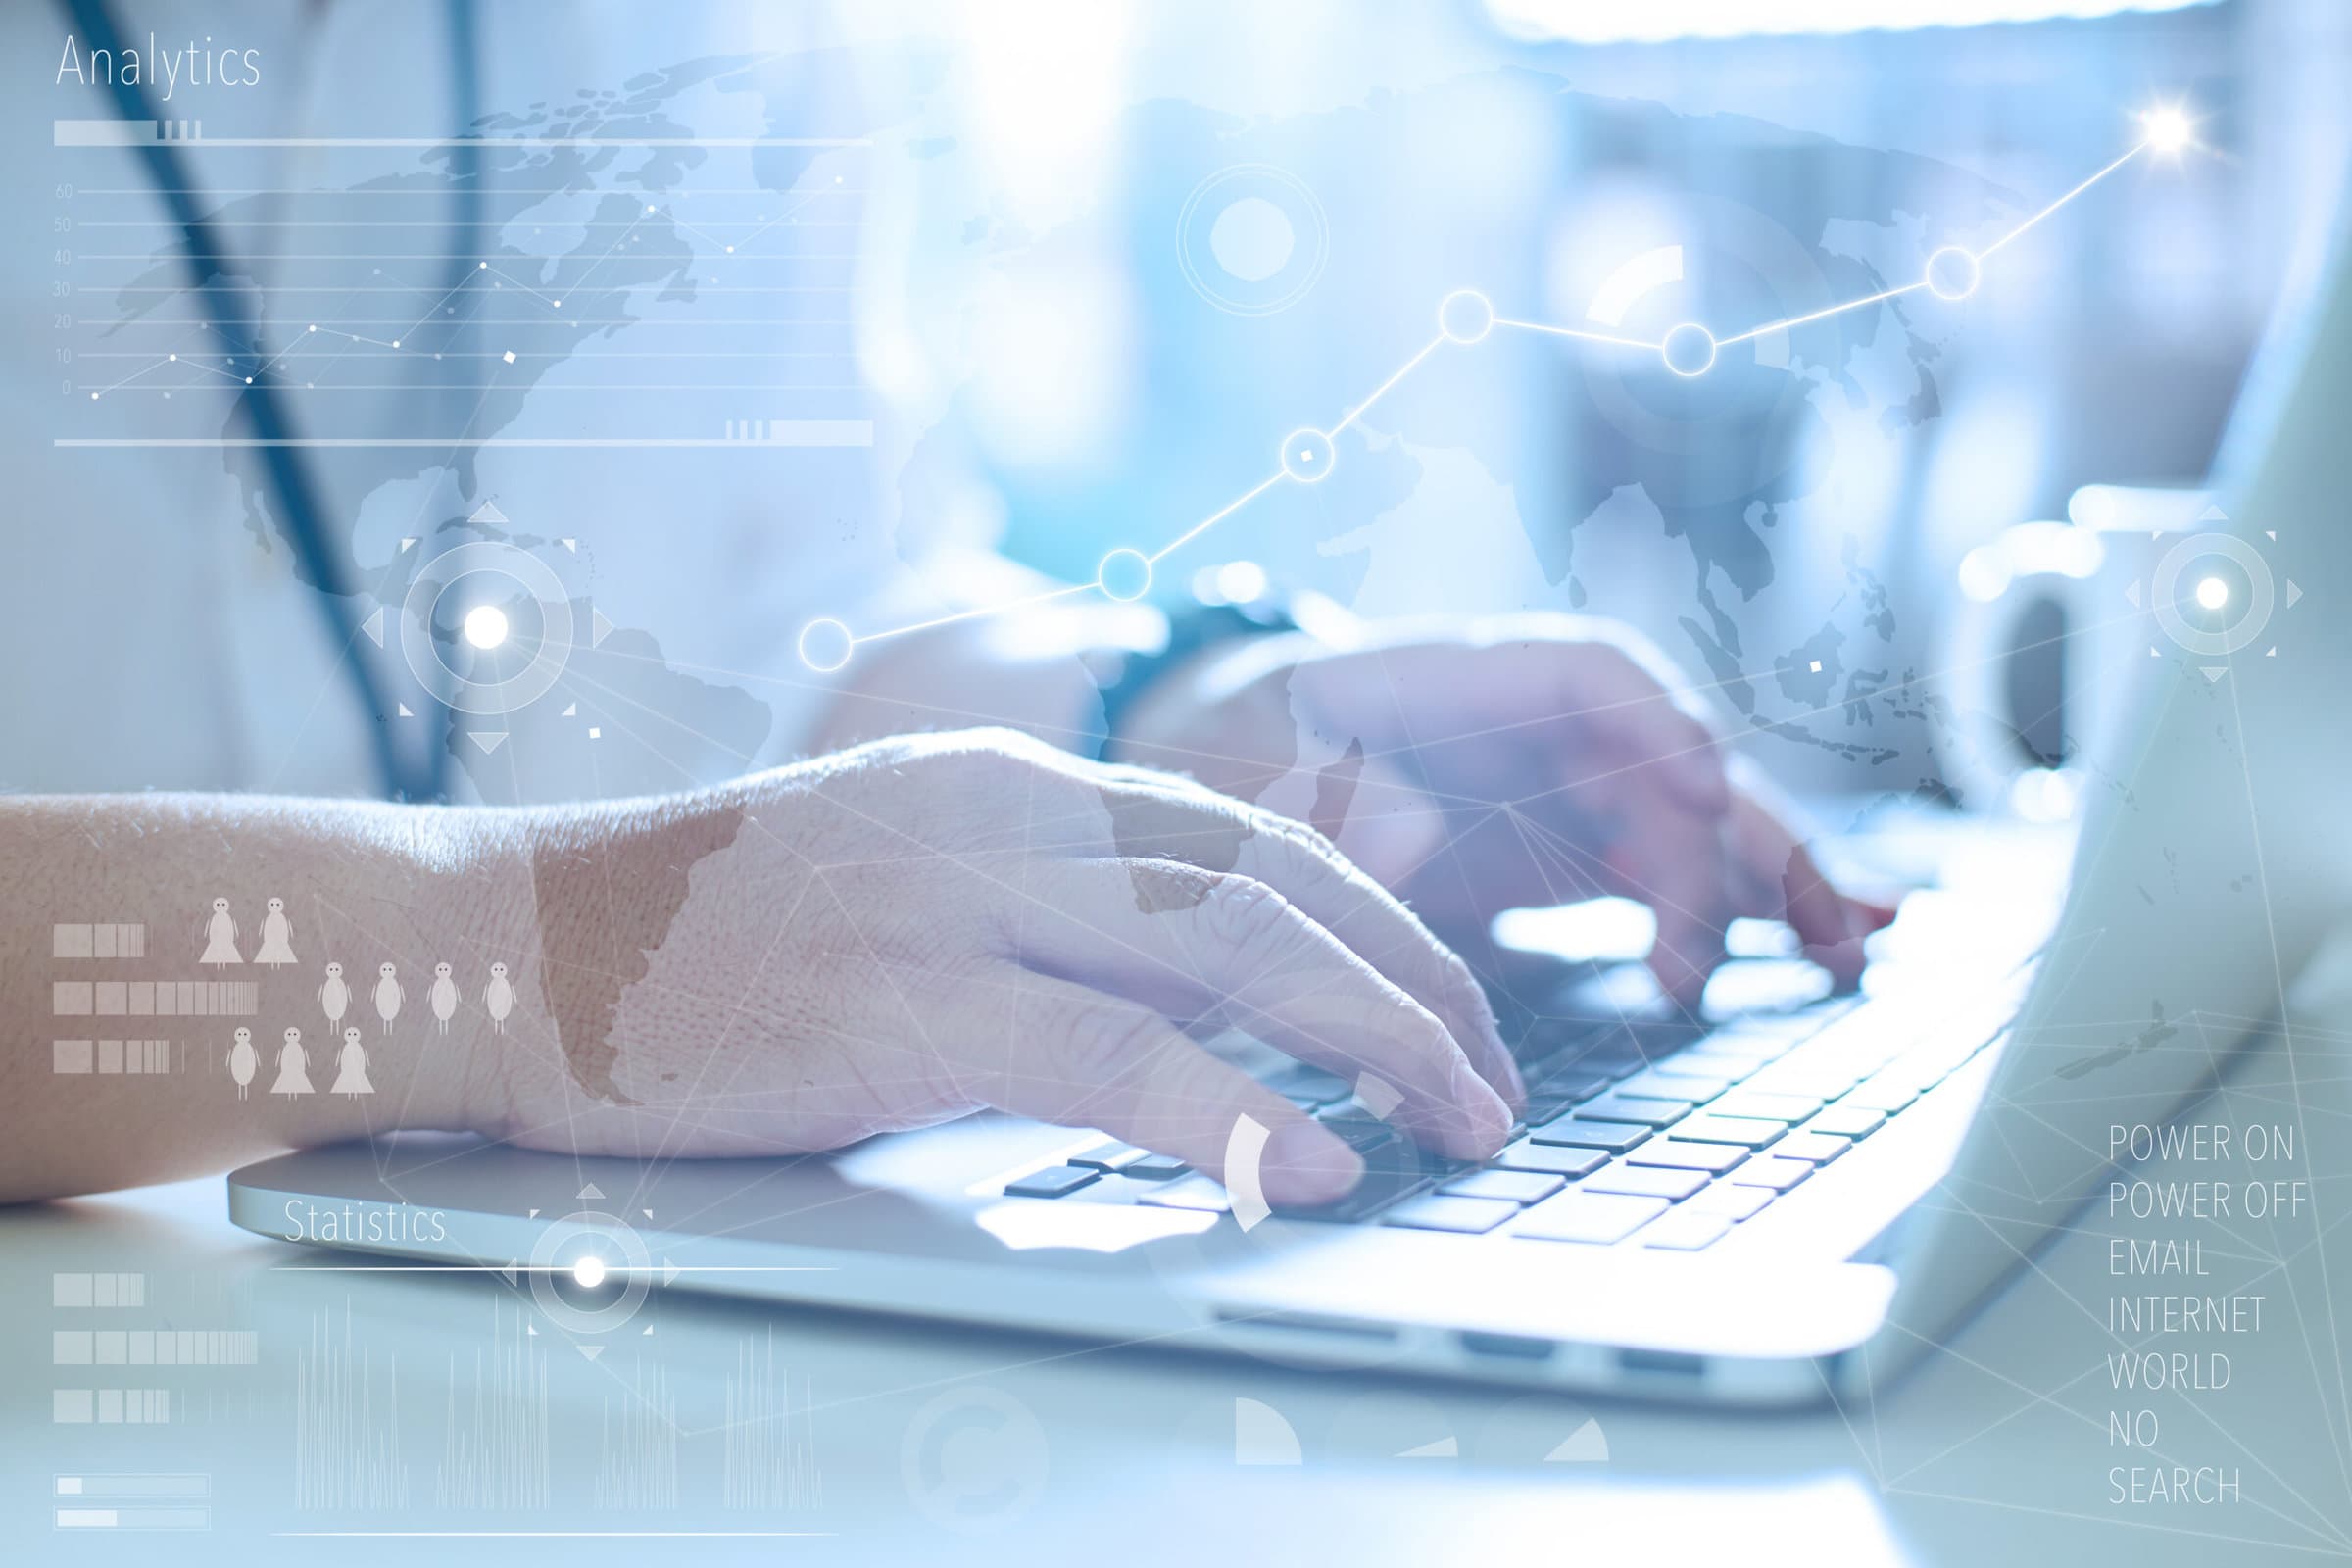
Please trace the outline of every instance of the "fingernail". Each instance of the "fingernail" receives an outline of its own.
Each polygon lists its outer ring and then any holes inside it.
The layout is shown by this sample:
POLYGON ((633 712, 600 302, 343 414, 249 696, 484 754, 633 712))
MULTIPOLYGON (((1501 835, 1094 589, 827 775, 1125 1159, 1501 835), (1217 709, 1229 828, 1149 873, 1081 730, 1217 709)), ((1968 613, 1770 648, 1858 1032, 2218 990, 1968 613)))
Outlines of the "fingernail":
POLYGON ((1364 1167, 1358 1155, 1339 1139, 1313 1122, 1301 1120, 1278 1127, 1269 1138, 1260 1156, 1260 1187, 1266 1197, 1277 1201, 1310 1204, 1334 1200, 1351 1191, 1361 1179, 1364 1167))

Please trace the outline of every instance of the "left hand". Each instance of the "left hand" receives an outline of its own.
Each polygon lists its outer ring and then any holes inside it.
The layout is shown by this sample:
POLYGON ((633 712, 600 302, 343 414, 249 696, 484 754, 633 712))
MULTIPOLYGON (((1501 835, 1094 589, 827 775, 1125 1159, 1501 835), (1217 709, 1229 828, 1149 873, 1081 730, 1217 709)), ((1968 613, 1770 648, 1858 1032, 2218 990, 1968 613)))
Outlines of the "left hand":
POLYGON ((1644 902, 1657 916, 1650 965, 1669 994, 1691 1004, 1722 957, 1724 926, 1740 914, 1786 920, 1810 956, 1847 985, 1860 975, 1863 937, 1891 918, 1891 910, 1841 892, 1823 875, 1787 810, 1742 759, 1728 763, 1720 743, 1656 650, 1612 622, 1537 612, 1438 628, 1400 622, 1345 651, 1294 634, 1214 650, 1172 674, 1135 706, 1114 757, 1177 771, 1317 827, 1439 929, 1481 929, 1496 910, 1615 894, 1644 902))

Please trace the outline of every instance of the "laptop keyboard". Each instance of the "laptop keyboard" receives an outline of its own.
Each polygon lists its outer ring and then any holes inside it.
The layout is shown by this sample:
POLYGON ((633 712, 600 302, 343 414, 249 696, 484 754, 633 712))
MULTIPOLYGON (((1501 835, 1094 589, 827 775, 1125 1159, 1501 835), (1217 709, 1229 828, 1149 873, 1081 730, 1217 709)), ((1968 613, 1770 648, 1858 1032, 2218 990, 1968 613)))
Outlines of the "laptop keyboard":
MULTIPOLYGON (((1367 1170, 1359 1187, 1336 1203, 1311 1208, 1275 1206, 1288 1219, 1602 1246, 1626 1242, 1668 1250, 1701 1251, 1886 1126, 1990 1042, 1978 1034, 1889 1046, 1860 999, 1843 997, 1791 1012, 1740 1018, 1712 1031, 1690 1023, 1542 1020, 1528 1027, 1518 1052, 1529 1086, 1529 1107, 1510 1144, 1485 1164, 1452 1160, 1423 1149, 1356 1102, 1346 1080, 1308 1065, 1284 1067, 1265 1082, 1355 1149, 1367 1170)), ((1060 1200, 1072 1196, 1216 1212, 1229 1207, 1223 1188, 1172 1159, 1112 1143, 1009 1182, 1006 1196, 1060 1200)))

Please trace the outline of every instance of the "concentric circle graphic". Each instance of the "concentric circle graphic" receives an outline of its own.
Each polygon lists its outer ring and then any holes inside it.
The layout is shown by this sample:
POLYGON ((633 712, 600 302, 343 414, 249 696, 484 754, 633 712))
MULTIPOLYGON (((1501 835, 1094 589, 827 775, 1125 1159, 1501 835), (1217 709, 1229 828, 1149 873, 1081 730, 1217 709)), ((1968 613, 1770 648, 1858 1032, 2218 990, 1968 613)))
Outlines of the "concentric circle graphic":
POLYGON ((1216 308, 1241 316, 1268 316, 1292 307, 1316 284, 1328 259, 1331 238, 1328 219, 1313 192, 1298 177, 1272 165, 1234 165, 1206 176, 1189 194, 1178 214, 1176 238, 1179 266, 1192 288, 1216 308))
POLYGON ((2248 647, 2265 632, 2276 605, 2275 579, 2266 561, 2248 542, 2229 533, 2209 532, 2187 536, 2168 550, 2157 565, 2151 585, 2151 608, 2159 625, 2174 643, 2192 656, 2209 659, 2227 658, 2248 647))
POLYGON ((478 716, 510 713, 547 694, 564 672, 574 640, 571 597, 551 566, 520 547, 494 541, 478 541, 459 546, 430 561, 411 586, 403 606, 402 652, 413 675, 427 691, 440 691, 451 708, 478 716), (467 642, 489 654, 510 647, 529 653, 520 669, 495 680, 481 680, 452 665, 433 630, 437 625, 466 626, 471 613, 487 603, 514 599, 518 594, 536 606, 537 626, 508 626, 511 619, 501 611, 500 635, 490 647, 471 637, 467 642))
POLYGON ((1042 1425, 1024 1403, 999 1389, 973 1385, 949 1390, 927 1402, 912 1418, 902 1445, 902 1475, 911 1500, 933 1522, 960 1532, 985 1533, 1003 1529, 1027 1512, 1044 1490, 1050 1470, 1050 1450, 1042 1425))
POLYGON ((529 1285, 534 1301, 550 1321, 575 1337, 608 1334, 627 1324, 642 1304, 650 1288, 654 1264, 642 1241, 626 1222, 611 1214, 583 1210, 553 1222, 534 1245, 529 1259, 529 1285))

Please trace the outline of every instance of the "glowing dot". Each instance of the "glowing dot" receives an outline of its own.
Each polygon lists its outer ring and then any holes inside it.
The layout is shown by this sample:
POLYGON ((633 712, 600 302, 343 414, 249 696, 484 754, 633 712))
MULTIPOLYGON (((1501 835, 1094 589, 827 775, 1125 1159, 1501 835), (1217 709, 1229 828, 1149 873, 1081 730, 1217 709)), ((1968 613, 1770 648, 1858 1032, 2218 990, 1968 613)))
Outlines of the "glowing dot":
POLYGON ((1152 562, 1140 552, 1128 547, 1120 547, 1107 552, 1099 564, 1097 583, 1107 597, 1124 602, 1139 599, 1150 588, 1152 577, 1152 562))
POLYGON ((2194 590, 2195 602, 2206 611, 2218 611, 2228 603, 2230 596, 2230 587, 2222 578, 2209 576, 2199 581, 2194 590))
POLYGON ((725 246, 725 252, 728 254, 733 254, 736 248, 731 244, 725 246))
POLYGON ((607 1275, 607 1266, 601 1258, 591 1254, 580 1257, 573 1266, 571 1272, 576 1283, 584 1289, 595 1289, 603 1283, 607 1275))
POLYGON ((317 332, 318 329, 316 324, 312 324, 307 327, 307 331, 313 333, 317 332))
POLYGON ((487 261, 482 261, 477 263, 477 270, 485 270, 487 267, 487 261))
POLYGON ((516 356, 513 350, 504 351, 503 358, 504 363, 511 365, 515 364, 516 356))
POLYGON ((2147 144, 2158 152, 2176 152, 2187 146, 2193 140, 2194 127, 2186 114, 2180 107, 2168 106, 2148 111, 2140 117, 2147 144))
POLYGON ((177 357, 175 353, 167 356, 171 362, 176 362, 177 357))
POLYGON ((253 384, 254 378, 249 375, 244 378, 245 384, 253 384))
POLYGON ((562 301, 559 299, 551 301, 552 307, 560 309, 562 305, 562 301))
POLYGON ((470 610, 463 620, 463 633, 466 640, 477 648, 486 650, 498 647, 508 638, 510 627, 507 616, 496 606, 482 605, 470 610))
POLYGON ((97 401, 101 395, 98 391, 93 391, 90 395, 92 401, 97 401))
POLYGON ((391 346, 395 349, 401 348, 402 344, 401 340, 392 340, 391 346))
POLYGON ((1705 373, 1714 365, 1717 354, 1717 343, 1708 330, 1695 322, 1684 322, 1668 331, 1660 345, 1661 356, 1668 369, 1679 377, 1691 378, 1705 373))

